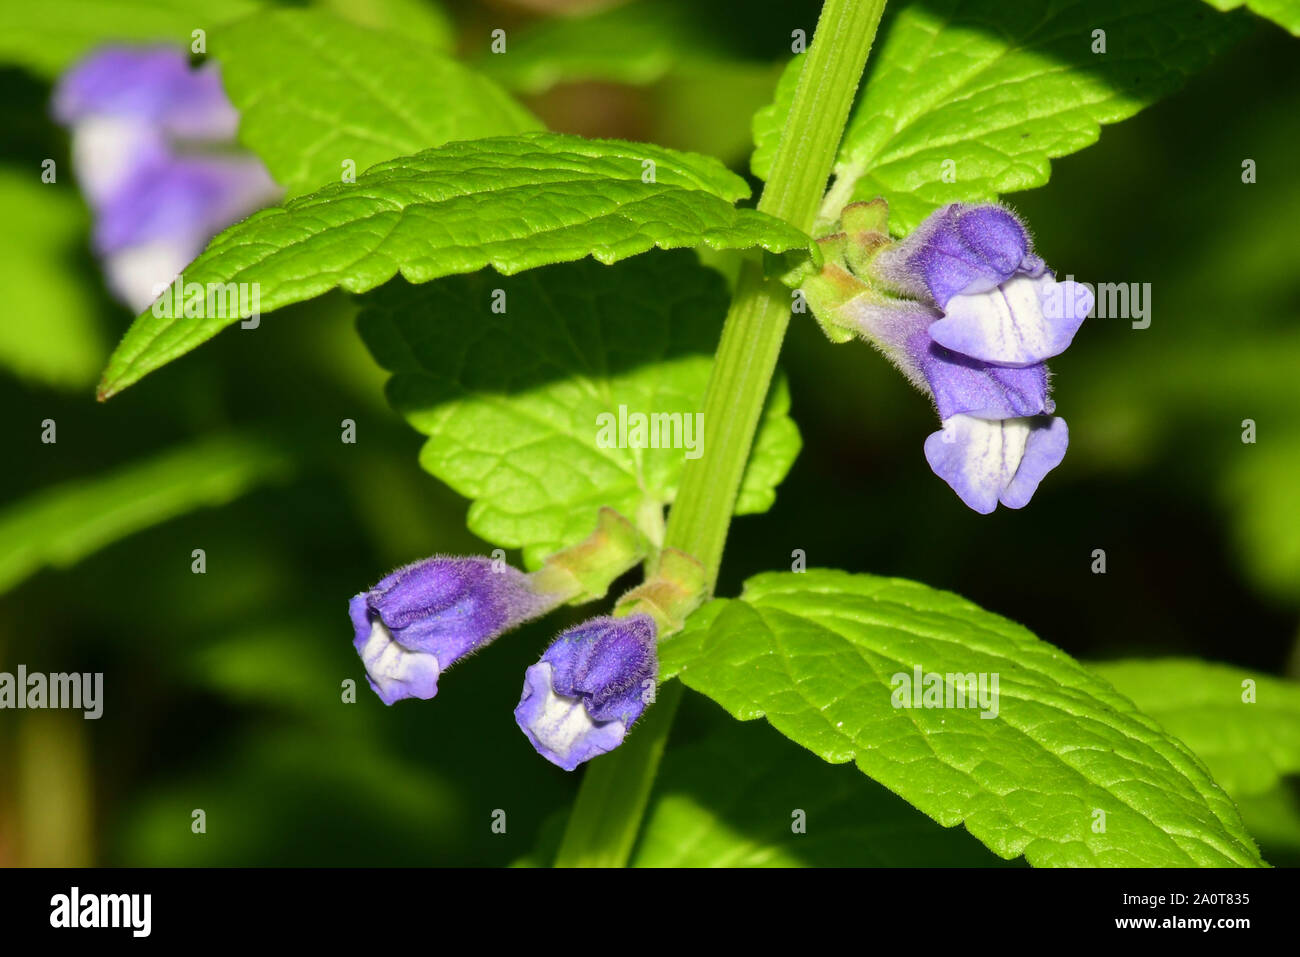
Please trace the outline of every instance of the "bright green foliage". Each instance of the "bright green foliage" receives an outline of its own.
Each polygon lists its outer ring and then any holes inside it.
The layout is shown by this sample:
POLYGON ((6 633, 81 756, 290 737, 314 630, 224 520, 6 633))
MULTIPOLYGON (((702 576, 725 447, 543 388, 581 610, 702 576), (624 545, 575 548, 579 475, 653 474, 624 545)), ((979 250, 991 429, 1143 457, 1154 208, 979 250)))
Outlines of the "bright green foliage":
POLYGON ((214 27, 248 13, 258 6, 251 0, 40 0, 36 2, 11 1, 0 5, 0 62, 18 64, 40 75, 52 78, 93 48, 110 43, 164 43, 189 50, 195 29, 210 34, 214 27))
MULTIPOLYGON (((891 207, 891 229, 900 235, 911 231, 934 207, 953 201, 993 201, 1001 194, 1046 184, 1051 160, 1095 143, 1102 125, 1123 120, 1178 88, 1186 77, 1251 28, 1248 18, 1219 16, 1190 0, 1112 0, 1065 4, 1049 0, 1032 0, 1010 7, 1000 0, 936 0, 895 9, 873 52, 864 87, 841 143, 834 183, 818 227, 830 226, 846 203, 884 195, 891 207)), ((755 118, 755 171, 764 177, 795 87, 789 75, 779 84, 776 102, 755 118)))
POLYGON ((1245 6, 1254 13, 1275 22, 1293 34, 1300 37, 1300 2, 1296 0, 1205 0, 1220 11, 1229 11, 1245 6))
POLYGON ((631 0, 584 15, 546 19, 526 30, 508 35, 506 53, 483 52, 475 65, 510 88, 536 94, 562 82, 598 81, 640 84, 656 81, 685 60, 718 59, 722 55, 714 49, 718 33, 702 28, 700 5, 692 0, 631 0))
MULTIPOLYGON (((197 44, 196 30, 202 30, 205 47, 226 23, 256 12, 276 10, 279 4, 249 0, 41 0, 29 4, 16 1, 0 6, 0 62, 15 63, 45 77, 54 77, 78 58, 99 46, 114 43, 163 43, 190 50, 197 44)), ((430 0, 319 0, 317 5, 364 27, 395 31, 444 53, 454 48, 454 28, 443 11, 430 0)))
POLYGON ((13 221, 25 225, 21 233, 7 229, 0 234, 0 287, 6 291, 6 313, 0 325, 0 366, 39 384, 71 388, 90 388, 108 350, 97 321, 97 305, 91 278, 76 268, 78 253, 84 254, 87 214, 72 190, 40 181, 40 169, 17 170, 0 169, 0 206, 13 221))
POLYGON ((860 769, 948 827, 960 823, 1000 857, 1022 855, 1035 866, 1253 866, 1262 862, 1231 801, 1192 752, 1092 672, 1022 628, 955 595, 916 583, 833 571, 762 574, 748 580, 742 599, 713 601, 661 649, 662 676, 675 675, 743 721, 765 716, 775 728, 831 763, 855 761, 860 769), (895 707, 896 674, 911 677, 915 668, 943 677, 945 696, 969 686, 981 675, 999 675, 998 715, 977 707, 895 707))
POLYGON ((354 25, 326 14, 304 11, 280 11, 247 18, 214 32, 210 53, 221 63, 223 82, 241 116, 240 139, 264 161, 273 176, 292 197, 360 173, 379 162, 455 141, 540 129, 540 123, 492 82, 419 41, 354 25))
MULTIPOLYGON (((472 501, 467 523, 476 534, 502 546, 522 548, 530 568, 554 550, 582 539, 591 531, 597 509, 606 504, 639 524, 654 541, 662 535, 663 507, 672 502, 687 456, 704 456, 697 419, 728 297, 722 277, 696 263, 689 252, 641 257, 611 269, 592 262, 555 266, 510 279, 486 272, 421 287, 394 285, 371 297, 358 325, 376 360, 396 374, 387 389, 392 403, 417 430, 429 437, 420 455, 423 467, 472 501), (661 416, 658 443, 677 447, 643 447, 655 438, 649 431, 637 442, 632 415, 661 416), (627 447, 618 448, 620 407, 629 425, 627 447)), ((799 434, 787 414, 789 399, 783 384, 773 392, 736 508, 741 514, 766 510, 799 449, 799 434)))
MULTIPOLYGON (((398 274, 415 283, 492 266, 507 276, 536 266, 591 257, 608 264, 655 247, 761 248, 776 252, 805 248, 807 236, 777 219, 731 205, 749 194, 745 182, 713 159, 649 145, 540 133, 455 143, 375 166, 352 184, 336 184, 256 214, 219 235, 183 274, 187 283, 259 283, 262 312, 318 296, 336 287, 355 293, 370 291, 398 274)), ((238 314, 176 319, 146 311, 137 319, 110 360, 99 394, 108 397, 240 320, 238 314)))
POLYGON ((1000 862, 961 829, 944 829, 880 786, 846 768, 832 767, 757 724, 730 722, 702 739, 669 749, 662 766, 632 864, 652 867, 919 866, 990 866, 1000 862))
POLYGON ((432 0, 366 0, 360 3, 355 0, 318 0, 318 6, 364 27, 398 33, 409 39, 418 41, 441 52, 452 53, 456 46, 456 26, 443 8, 432 0))

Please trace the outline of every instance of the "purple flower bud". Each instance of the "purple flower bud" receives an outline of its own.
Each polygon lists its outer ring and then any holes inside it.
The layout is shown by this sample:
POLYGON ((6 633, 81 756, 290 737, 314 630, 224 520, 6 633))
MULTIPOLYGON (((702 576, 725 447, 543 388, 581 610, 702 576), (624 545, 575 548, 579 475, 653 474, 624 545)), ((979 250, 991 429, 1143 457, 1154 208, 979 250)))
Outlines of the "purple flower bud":
POLYGON ((80 185, 96 217, 94 247, 104 262, 110 288, 119 299, 138 311, 144 309, 218 231, 278 198, 280 191, 257 158, 232 151, 239 116, 224 94, 214 62, 192 70, 184 50, 157 47, 105 48, 83 59, 62 77, 53 95, 54 117, 72 130, 73 163, 80 185))
POLYGON ((549 611, 564 597, 538 592, 531 577, 511 567, 483 557, 434 557, 398 569, 371 589, 354 597, 348 606, 355 633, 354 644, 365 665, 371 687, 387 705, 408 697, 427 699, 436 696, 438 675, 455 661, 485 645, 509 629, 549 611))
POLYGON ((515 719, 536 750, 545 758, 569 772, 585 761, 621 745, 628 728, 639 718, 653 694, 657 669, 655 621, 648 615, 639 613, 620 618, 604 617, 589 620, 561 634, 546 651, 538 663, 527 669, 522 699, 515 710, 515 719))
POLYGON ((982 361, 1012 366, 1034 365, 1065 350, 1094 303, 1089 289, 1074 282, 1058 283, 1040 258, 1033 254, 1027 231, 1012 213, 996 205, 951 204, 930 215, 910 236, 875 259, 875 268, 881 277, 911 295, 936 306, 942 313, 928 330, 934 342, 950 350, 982 361))
POLYGON ((925 455, 933 471, 947 482, 967 506, 982 514, 993 512, 999 502, 1010 508, 1020 508, 1027 504, 1043 477, 1063 459, 1068 443, 1068 427, 1060 417, 1040 416, 1029 418, 987 419, 966 415, 956 415, 944 421, 942 430, 931 434, 925 442, 925 455))

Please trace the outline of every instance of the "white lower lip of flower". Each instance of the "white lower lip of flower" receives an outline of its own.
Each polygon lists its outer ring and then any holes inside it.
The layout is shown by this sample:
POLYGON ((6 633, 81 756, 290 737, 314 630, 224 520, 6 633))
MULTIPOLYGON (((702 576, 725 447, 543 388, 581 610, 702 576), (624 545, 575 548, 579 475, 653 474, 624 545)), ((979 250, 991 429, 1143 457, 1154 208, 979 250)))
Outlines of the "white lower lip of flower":
POLYGON ((1030 420, 1025 418, 997 420, 988 420, 962 415, 950 417, 945 426, 966 433, 968 466, 967 473, 972 484, 990 489, 995 497, 1010 483, 1023 459, 1030 431, 1030 420))
POLYGON ((967 336, 977 329, 982 342, 979 358, 988 361, 1020 362, 1052 353, 1049 333, 1038 291, 1046 281, 1017 275, 992 291, 978 294, 954 296, 948 303, 946 314, 967 326, 967 336))
POLYGON ((437 657, 427 652, 410 651, 396 642, 381 620, 373 620, 371 632, 360 654, 367 673, 385 702, 390 704, 398 698, 412 696, 426 699, 434 695, 428 691, 436 692, 436 682, 441 670, 437 657))
POLYGON ((547 662, 534 667, 545 669, 545 696, 528 727, 539 744, 562 759, 568 759, 579 747, 593 754, 611 750, 621 742, 626 733, 626 725, 621 721, 612 721, 599 724, 590 717, 581 697, 557 694, 551 686, 552 667, 547 662))

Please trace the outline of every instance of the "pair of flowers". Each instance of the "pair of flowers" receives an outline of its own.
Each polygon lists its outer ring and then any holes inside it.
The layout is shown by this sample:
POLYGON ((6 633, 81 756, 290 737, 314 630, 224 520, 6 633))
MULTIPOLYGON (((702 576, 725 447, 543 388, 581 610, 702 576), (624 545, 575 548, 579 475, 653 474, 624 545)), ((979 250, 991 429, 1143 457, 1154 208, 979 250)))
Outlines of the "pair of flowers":
POLYGON ((858 335, 873 344, 934 402, 943 428, 927 437, 924 448, 929 465, 971 509, 986 515, 1000 503, 1014 509, 1027 504, 1043 477, 1063 459, 1068 443, 1068 426, 1054 412, 1045 360, 1064 351, 1094 304, 1090 289, 1074 282, 1059 282, 1033 250, 1027 230, 1011 212, 997 205, 952 204, 936 211, 900 243, 889 240, 884 200, 847 206, 842 215, 843 230, 821 241, 827 265, 803 287, 810 306, 830 337, 839 342, 858 335))
MULTIPOLYGON (((611 581, 641 558, 638 536, 622 518, 604 509, 600 528, 587 542, 551 557, 541 570, 526 574, 499 560, 482 557, 433 557, 399 569, 349 601, 355 646, 365 667, 371 688, 389 705, 404 698, 428 699, 436 696, 440 675, 455 662, 484 647, 505 632, 568 603, 600 596, 611 581)), ((619 603, 630 614, 593 618, 561 633, 525 674, 523 693, 514 713, 518 725, 539 754, 566 770, 617 747, 654 697, 657 671, 656 641, 662 629, 656 615, 638 609, 658 610, 653 603, 626 602, 619 603)))

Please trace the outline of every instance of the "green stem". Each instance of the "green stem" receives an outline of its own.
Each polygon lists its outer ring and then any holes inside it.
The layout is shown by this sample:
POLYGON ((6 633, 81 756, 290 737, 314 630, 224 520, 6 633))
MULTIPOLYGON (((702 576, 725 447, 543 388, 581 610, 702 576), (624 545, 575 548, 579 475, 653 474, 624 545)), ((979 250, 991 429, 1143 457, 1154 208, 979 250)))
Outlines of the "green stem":
MULTIPOLYGON (((736 499, 791 313, 791 293, 780 281, 764 277, 761 262, 753 260, 744 263, 717 352, 703 408, 703 456, 688 463, 669 520, 664 544, 688 552, 704 564, 711 584, 716 580, 736 499)), ((813 227, 874 35, 886 0, 826 0, 758 208, 809 232, 813 227)))
MULTIPOLYGON (((732 513, 790 316, 791 292, 777 280, 765 278, 761 262, 755 259, 743 265, 715 358, 703 406, 703 457, 688 461, 670 514, 663 545, 680 549, 703 563, 711 590, 720 567, 732 513)), ((825 0, 758 209, 810 232, 814 224, 856 91, 886 0, 825 0)), ((592 764, 587 771, 556 860, 557 866, 624 866, 629 859, 683 688, 678 681, 661 686, 658 699, 623 746, 592 764)))
POLYGON ((574 804, 554 867, 622 867, 629 860, 674 717, 684 691, 680 682, 673 681, 660 686, 657 699, 621 747, 589 765, 574 804))

